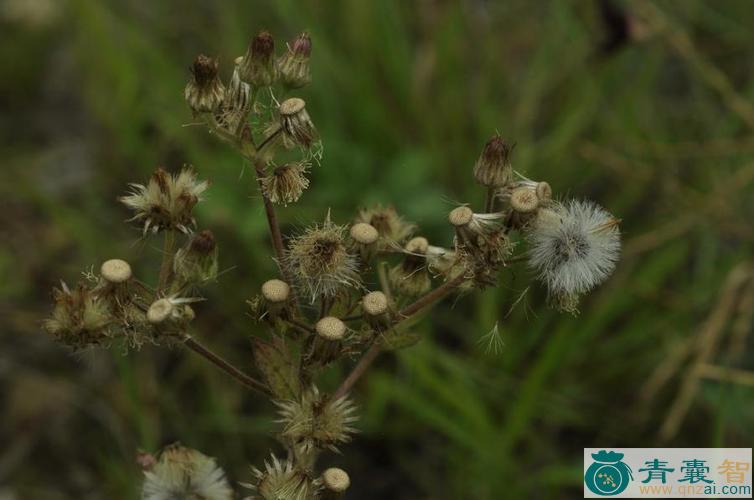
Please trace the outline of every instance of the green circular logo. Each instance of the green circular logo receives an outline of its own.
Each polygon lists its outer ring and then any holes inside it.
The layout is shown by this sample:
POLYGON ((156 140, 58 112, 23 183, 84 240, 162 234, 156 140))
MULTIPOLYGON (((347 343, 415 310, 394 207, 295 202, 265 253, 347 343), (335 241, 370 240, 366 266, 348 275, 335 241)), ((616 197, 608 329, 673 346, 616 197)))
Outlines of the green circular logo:
POLYGON ((611 496, 618 495, 626 489, 629 483, 633 478, 630 467, 621 461, 625 454, 614 452, 608 452, 602 449, 600 452, 591 454, 594 461, 587 470, 584 478, 587 488, 592 492, 601 496, 611 496))

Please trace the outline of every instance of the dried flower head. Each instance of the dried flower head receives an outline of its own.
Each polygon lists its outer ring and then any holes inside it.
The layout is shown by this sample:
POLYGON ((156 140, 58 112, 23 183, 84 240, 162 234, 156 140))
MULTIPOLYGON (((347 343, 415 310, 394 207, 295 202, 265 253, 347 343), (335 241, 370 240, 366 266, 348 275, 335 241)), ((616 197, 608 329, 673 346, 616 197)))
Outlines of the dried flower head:
POLYGON ((587 292, 603 281, 612 273, 618 259, 620 250, 620 236, 617 219, 593 202, 572 200, 566 204, 555 205, 551 208, 541 210, 528 232, 529 249, 529 266, 537 272, 539 279, 547 285, 549 293, 554 296, 578 295, 587 292))
POLYGON ((296 162, 277 167, 268 175, 261 179, 262 188, 264 193, 273 203, 286 205, 298 201, 304 190, 308 188, 309 184, 306 174, 311 164, 308 162, 296 162))
POLYGON ((111 259, 104 262, 101 266, 100 273, 104 280, 111 284, 120 284, 129 280, 132 276, 131 266, 125 261, 121 259, 111 259))
POLYGON ((107 304, 88 288, 84 284, 80 284, 71 290, 62 282, 60 288, 53 289, 54 306, 52 317, 44 321, 43 325, 46 331, 54 336, 58 341, 75 348, 80 348, 105 343, 113 334, 108 328, 115 320, 107 304))
POLYGON ((223 101, 225 93, 225 88, 218 75, 218 61, 204 55, 198 55, 191 67, 191 78, 187 84, 184 91, 184 96, 189 106, 195 114, 206 113, 211 113, 218 109, 223 101))
POLYGON ((286 303, 290 297, 290 288, 288 284, 281 280, 277 279, 267 280, 261 287, 262 295, 267 302, 274 304, 286 303))
POLYGON ((360 222, 352 225, 350 229, 351 243, 351 248, 353 252, 358 254, 362 263, 366 265, 375 255, 378 249, 377 242, 379 239, 379 233, 371 224, 360 222))
POLYGON ((304 99, 293 97, 282 102, 279 107, 280 124, 287 139, 300 146, 305 148, 309 148, 317 138, 318 134, 310 117, 306 109, 304 99))
POLYGON ((253 466, 252 471, 254 483, 244 485, 253 490, 258 494, 251 499, 268 500, 311 500, 315 498, 319 489, 319 482, 309 480, 306 474, 293 465, 290 460, 279 460, 275 455, 271 455, 271 459, 265 462, 263 471, 253 466))
POLYGON ((143 221, 143 230, 145 234, 151 229, 155 233, 160 230, 169 229, 177 229, 185 233, 189 233, 191 227, 196 224, 192 214, 193 209, 197 203, 203 200, 202 195, 208 186, 208 181, 198 181, 195 173, 191 167, 185 167, 177 174, 171 175, 161 168, 157 169, 146 184, 130 184, 131 192, 125 196, 118 198, 121 202, 134 211, 135 215, 130 220, 143 221))
POLYGON ((241 59, 239 58, 236 63, 225 97, 220 107, 215 114, 215 119, 218 126, 227 132, 233 135, 239 135, 242 131, 252 107, 251 90, 251 86, 242 80, 240 74, 240 67, 241 59))
POLYGON ((390 283, 395 292, 401 295, 412 297, 418 296, 427 292, 431 287, 431 280, 428 272, 428 268, 426 256, 429 244, 426 238, 422 237, 415 237, 408 241, 403 250, 404 254, 404 258, 402 262, 390 269, 389 274, 390 283))
POLYGON ((189 304, 201 300, 196 298, 165 297, 154 301, 147 310, 146 317, 148 322, 154 325, 159 325, 171 323, 180 324, 192 321, 195 315, 189 304))
POLYGON ((499 135, 494 135, 486 144, 474 167, 474 178, 481 184, 488 187, 498 188, 504 186, 510 182, 513 177, 513 173, 510 159, 514 146, 510 145, 499 135))
POLYGON ((350 477, 343 469, 337 468, 327 468, 322 475, 322 483, 326 490, 336 493, 343 493, 350 487, 350 477))
POLYGON ((305 450, 318 449, 329 449, 337 452, 337 445, 349 442, 355 430, 351 425, 358 419, 355 415, 356 408, 351 401, 344 396, 336 400, 321 395, 315 386, 303 393, 300 400, 291 400, 276 403, 280 409, 280 418, 279 422, 283 424, 282 438, 288 443, 298 446, 305 450))
POLYGON ((297 38, 288 44, 287 50, 283 56, 278 60, 278 69, 281 83, 289 89, 294 89, 302 87, 311 82, 310 61, 312 46, 311 39, 307 33, 301 33, 297 38))
POLYGON ((266 31, 262 31, 253 38, 250 43, 246 53, 239 63, 239 75, 242 81, 254 87, 265 87, 273 84, 277 76, 277 72, 274 61, 274 40, 271 34, 266 31))
POLYGON ((393 248, 397 245, 401 244, 415 229, 414 225, 406 222, 397 212, 393 206, 384 207, 378 205, 368 209, 361 209, 356 219, 356 222, 368 223, 376 229, 379 234, 380 239, 378 243, 379 249, 383 250, 393 248))
POLYGON ((173 262, 174 272, 181 285, 192 284, 200 284, 215 279, 218 273, 218 247, 213 233, 209 230, 203 230, 197 234, 182 248, 176 252, 173 262))
POLYGON ((455 240, 456 252, 459 258, 465 263, 465 267, 472 273, 477 286, 485 286, 494 283, 496 274, 512 250, 512 245, 502 225, 504 213, 480 214, 473 213, 469 207, 461 206, 451 211, 448 217, 449 221, 455 228, 456 235, 455 240))
POLYGON ((346 244, 345 234, 346 228, 332 223, 328 214, 324 223, 307 229, 304 233, 292 239, 286 252, 285 263, 303 293, 310 298, 312 303, 319 297, 335 297, 346 288, 360 286, 357 257, 348 252, 346 244))
POLYGON ((206 456, 195 450, 176 444, 169 446, 162 451, 156 464, 144 472, 145 478, 142 490, 142 499, 147 500, 175 500, 179 499, 188 500, 232 500, 234 495, 222 469, 218 467, 214 459, 206 456))

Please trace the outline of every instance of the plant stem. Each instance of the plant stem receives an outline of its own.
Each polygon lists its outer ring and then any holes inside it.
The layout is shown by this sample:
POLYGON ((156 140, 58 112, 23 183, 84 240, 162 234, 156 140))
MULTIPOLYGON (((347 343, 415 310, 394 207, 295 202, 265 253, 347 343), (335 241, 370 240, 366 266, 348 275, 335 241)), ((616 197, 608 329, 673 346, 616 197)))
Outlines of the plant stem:
POLYGON ((485 207, 485 213, 494 213, 495 197, 495 188, 491 187, 488 187, 486 200, 485 207))
POLYGON ((282 236, 274 207, 268 196, 264 193, 262 185, 262 179, 264 176, 264 162, 258 155, 254 160, 254 167, 257 181, 259 185, 263 200, 264 206, 272 241, 273 246, 280 269, 286 281, 290 283, 290 281, 286 275, 287 274, 283 265, 284 249, 282 236))
POLYGON ((158 295, 166 286, 170 278, 172 272, 173 262, 173 256, 175 241, 175 232, 172 228, 165 231, 164 239, 163 252, 161 264, 158 281, 157 291, 158 295))
POLYGON ((261 382, 248 375, 209 349, 189 335, 185 334, 183 339, 184 345, 207 360, 226 373, 247 387, 264 395, 269 395, 266 386, 261 382))
MULTIPOLYGON (((399 317, 394 326, 414 315, 426 307, 432 305, 446 296, 466 280, 465 275, 461 274, 430 292, 400 311, 399 317)), ((334 401, 340 398, 350 391, 353 386, 366 371, 382 350, 379 342, 375 341, 363 356, 334 393, 333 397, 334 401)))

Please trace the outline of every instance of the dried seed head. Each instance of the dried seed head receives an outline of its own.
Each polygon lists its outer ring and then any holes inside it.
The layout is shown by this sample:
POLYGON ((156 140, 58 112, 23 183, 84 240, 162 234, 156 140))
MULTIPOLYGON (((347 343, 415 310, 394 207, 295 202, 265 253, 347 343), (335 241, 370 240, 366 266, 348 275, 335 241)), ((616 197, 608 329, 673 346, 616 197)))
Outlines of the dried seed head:
POLYGON ((304 392, 299 400, 282 401, 276 403, 280 409, 280 422, 284 425, 281 435, 285 442, 298 444, 304 451, 316 449, 329 449, 337 452, 337 445, 349 442, 355 430, 352 425, 357 419, 355 412, 356 408, 350 400, 345 397, 333 400, 326 396, 322 396, 314 386, 312 389, 304 392))
POLYGON ((523 213, 530 213, 536 210, 539 205, 539 200, 535 190, 533 190, 527 187, 520 187, 513 190, 510 197, 510 205, 516 212, 523 213))
POLYGON ((218 257, 219 251, 213 233, 209 230, 203 230, 192 238, 187 245, 177 251, 174 257, 173 264, 173 269, 176 277, 182 286, 190 284, 200 284, 215 279, 218 273, 218 257))
POLYGON ((348 489, 350 485, 350 479, 348 474, 343 470, 339 468, 329 468, 322 473, 322 480, 323 484, 326 489, 336 493, 341 493, 348 489))
POLYGON ((274 40, 271 34, 266 31, 262 31, 254 37, 250 43, 245 55, 239 62, 239 75, 242 81, 255 87, 265 87, 273 84, 277 75, 276 67, 274 63, 274 40))
POLYGON ((305 100, 294 97, 285 100, 279 105, 280 124, 286 137, 294 143, 305 148, 309 148, 317 138, 318 134, 310 117, 305 107, 305 100))
POLYGON ((288 49, 284 55, 278 60, 278 68, 280 79, 284 86, 290 89, 300 88, 311 82, 310 59, 312 47, 311 39, 307 33, 301 33, 295 40, 288 44, 288 49))
POLYGON ((254 478, 254 482, 245 486, 255 491, 259 495, 251 498, 258 499, 293 499, 302 500, 316 498, 318 485, 308 479, 305 473, 301 471, 299 467, 294 467, 291 461, 278 459, 275 455, 271 455, 270 461, 266 459, 263 470, 253 467, 252 471, 254 478))
POLYGON ((362 299, 362 307, 365 314, 371 316, 379 316, 388 312, 388 301, 386 295, 380 291, 374 291, 365 295, 362 299))
POLYGON ((383 207, 379 205, 368 209, 361 209, 356 219, 357 224, 360 222, 369 224, 375 228, 379 235, 378 249, 383 250, 394 248, 397 244, 401 244, 415 229, 414 225, 406 222, 397 212, 393 206, 383 207))
POLYGON ((263 297, 270 303, 277 304, 286 302, 290 296, 290 288, 288 284, 281 280, 277 279, 267 280, 263 285, 261 289, 263 297))
POLYGON ((261 179, 263 192, 274 204, 286 204, 298 201, 304 190, 308 188, 309 182, 306 176, 310 163, 306 162, 299 162, 297 163, 290 163, 275 168, 271 174, 261 179))
POLYGON ((151 304, 147 312, 147 320, 153 324, 158 324, 163 322, 169 318, 174 311, 174 307, 170 300, 166 298, 162 298, 157 300, 151 304))
POLYGON ((379 234, 376 228, 370 224, 361 222, 363 223, 357 223, 351 226, 350 234, 355 242, 365 245, 370 245, 376 242, 379 237, 379 234))
POLYGON ((450 223, 454 226, 459 227, 468 225, 472 221, 473 211, 469 207, 465 206, 461 206, 452 210, 449 214, 448 219, 450 223))
POLYGON ((236 64, 224 99, 221 105, 214 115, 217 125, 224 130, 232 135, 241 136, 247 124, 247 119, 252 107, 251 92, 251 86, 242 80, 240 75, 242 58, 236 60, 236 64))
POLYGON ((144 471, 145 479, 142 490, 142 499, 147 500, 184 499, 232 500, 234 495, 222 469, 217 466, 215 460, 195 450, 176 444, 169 446, 162 451, 156 464, 150 469, 144 471))
POLYGON ((321 319, 315 324, 315 329, 320 338, 330 341, 341 340, 344 338, 346 331, 346 325, 339 319, 335 317, 329 316, 321 319))
POLYGON ((189 106, 195 114, 213 112, 218 109, 223 101, 225 93, 225 89, 218 75, 218 61, 203 55, 199 55, 191 66, 191 78, 187 84, 184 91, 184 96, 189 106))
POLYGON ((54 306, 52 317, 44 321, 44 329, 59 341, 74 348, 82 348, 92 345, 98 345, 107 341, 113 334, 110 328, 115 320, 105 302, 95 295, 93 291, 81 283, 71 291, 63 282, 61 289, 53 289, 54 306))
POLYGON ((542 209, 528 231, 529 251, 529 266, 536 271, 540 280, 545 283, 551 296, 563 297, 582 294, 590 290, 605 280, 615 268, 620 253, 620 234, 617 220, 610 214, 592 202, 573 200, 563 205, 554 205, 550 208, 542 209))
POLYGON ((496 135, 489 139, 474 167, 474 178, 481 184, 488 187, 498 188, 507 185, 512 179, 513 173, 510 161, 510 157, 514 147, 505 142, 501 136, 496 135))
POLYGON ((427 270, 427 264, 426 255, 429 245, 427 239, 423 237, 415 237, 408 241, 404 248, 404 258, 403 262, 391 268, 388 275, 391 285, 397 294, 412 297, 421 295, 427 292, 431 287, 431 280, 427 270))
POLYGON ((208 181, 198 181, 196 174, 191 167, 185 167, 177 174, 171 175, 161 168, 157 169, 146 184, 130 184, 131 192, 118 200, 136 213, 130 220, 143 221, 143 230, 145 234, 151 229, 153 233, 165 229, 177 229, 185 233, 189 233, 191 227, 196 224, 192 214, 193 209, 198 202, 203 201, 202 195, 209 185, 208 181))
POLYGON ((291 239, 285 258, 285 263, 294 278, 304 294, 310 297, 312 303, 319 297, 335 297, 347 288, 360 286, 357 257, 349 253, 346 245, 345 234, 346 227, 333 224, 328 216, 323 225, 309 228, 302 234, 291 239))
POLYGON ((119 284, 128 281, 132 276, 132 271, 130 266, 126 261, 119 259, 111 259, 106 261, 101 265, 101 269, 100 271, 103 278, 108 282, 114 284, 119 284))

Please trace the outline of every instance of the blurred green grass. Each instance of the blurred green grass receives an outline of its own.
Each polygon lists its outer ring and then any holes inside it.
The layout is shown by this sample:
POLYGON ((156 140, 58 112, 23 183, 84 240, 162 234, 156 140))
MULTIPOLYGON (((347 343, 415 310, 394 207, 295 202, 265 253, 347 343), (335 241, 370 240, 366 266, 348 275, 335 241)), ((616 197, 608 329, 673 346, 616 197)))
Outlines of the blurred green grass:
MULTIPOLYGON (((480 203, 483 194, 470 177, 473 163, 485 140, 496 130, 516 142, 515 169, 548 182, 562 195, 592 198, 622 218, 627 251, 614 277, 585 302, 577 319, 546 310, 543 294, 521 265, 506 271, 506 285, 444 305, 421 326, 425 341, 382 362, 359 389, 363 433, 339 456, 324 457, 323 464, 341 465, 352 474, 354 498, 579 498, 583 446, 749 446, 754 435, 753 387, 704 380, 678 433, 666 442, 657 435, 689 370, 683 363, 650 405, 642 400, 640 388, 678 346, 689 345, 714 309, 729 271, 752 254, 751 117, 754 2, 679 1, 619 3, 635 34, 614 50, 603 50, 607 29, 598 2, 364 1, 191 2, 5 1, 1 11, 0 121, 3 168, 0 253, 2 442, 9 443, 0 454, 0 484, 20 498, 137 498, 139 473, 133 461, 136 448, 152 450, 177 439, 218 458, 234 480, 244 480, 275 444, 271 438, 273 406, 244 393, 190 355, 156 349, 73 358, 39 332, 39 320, 48 312, 48 288, 111 256, 127 256, 141 275, 155 273, 158 249, 121 221, 128 216, 115 200, 128 182, 143 179, 159 164, 173 169, 187 162, 213 181, 208 202, 198 207, 200 225, 217 231, 225 273, 207 292, 208 302, 198 311, 205 340, 240 364, 251 365, 248 337, 256 332, 243 303, 274 272, 259 198, 239 158, 192 122, 181 96, 189 64, 200 51, 220 58, 226 70, 256 30, 271 29, 279 46, 305 28, 314 41, 314 83, 302 92, 325 143, 325 156, 301 202, 281 212, 287 231, 322 218, 329 207, 337 220, 348 221, 360 205, 391 202, 437 244, 449 244, 446 214, 455 201, 480 203), (478 340, 498 322, 506 345, 501 355, 486 354, 478 340)), ((722 353, 714 363, 752 369, 750 342, 733 354, 722 353)), ((751 307, 742 302, 734 314, 745 334, 751 330, 751 307)))

